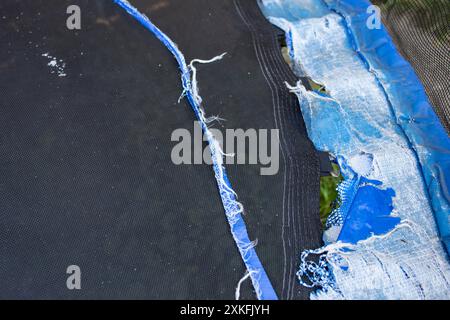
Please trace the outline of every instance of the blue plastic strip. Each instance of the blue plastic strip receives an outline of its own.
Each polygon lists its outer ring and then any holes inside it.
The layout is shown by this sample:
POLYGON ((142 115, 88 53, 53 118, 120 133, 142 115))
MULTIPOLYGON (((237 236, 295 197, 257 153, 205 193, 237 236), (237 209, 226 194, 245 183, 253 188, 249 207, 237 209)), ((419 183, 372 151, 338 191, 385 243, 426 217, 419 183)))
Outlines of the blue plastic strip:
MULTIPOLYGON (((214 160, 212 155, 213 167, 219 187, 224 182, 227 188, 219 188, 222 201, 232 234, 251 279, 259 300, 277 300, 278 298, 250 240, 247 231, 246 226, 241 214, 235 215, 236 207, 230 206, 236 199, 235 194, 229 181, 224 168, 214 160), (218 176, 219 171, 223 181, 219 181, 218 176)), ((191 78, 190 71, 183 55, 172 40, 150 21, 147 16, 141 13, 127 1, 123 0, 115 0, 113 1, 127 11, 131 16, 141 23, 144 27, 150 31, 165 45, 175 58, 181 71, 181 79, 184 92, 197 118, 200 122, 204 132, 208 131, 207 125, 203 119, 200 107, 196 101, 194 93, 191 86, 191 78)), ((207 135, 209 144, 212 145, 212 137, 207 135)))
POLYGON ((330 9, 344 17, 356 51, 367 64, 370 71, 375 74, 387 96, 397 122, 407 137, 420 162, 424 179, 432 205, 441 238, 445 245, 448 253, 450 253, 450 197, 449 193, 450 181, 450 139, 429 102, 423 87, 409 63, 399 54, 387 31, 382 25, 380 29, 369 29, 366 24, 371 14, 366 11, 371 4, 369 0, 324 0, 330 9))

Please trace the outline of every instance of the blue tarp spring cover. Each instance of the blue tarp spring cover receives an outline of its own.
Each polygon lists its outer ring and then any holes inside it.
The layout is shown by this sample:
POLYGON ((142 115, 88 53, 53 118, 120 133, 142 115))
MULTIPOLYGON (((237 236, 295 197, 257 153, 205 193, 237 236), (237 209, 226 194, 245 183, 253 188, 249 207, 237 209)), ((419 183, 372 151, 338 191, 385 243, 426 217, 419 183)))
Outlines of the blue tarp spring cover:
POLYGON ((338 188, 343 199, 341 207, 333 213, 328 222, 329 229, 325 238, 330 246, 310 251, 317 254, 324 253, 327 263, 322 259, 319 264, 305 260, 307 255, 303 254, 299 274, 300 282, 305 276, 314 284, 323 287, 312 297, 323 298, 448 298, 450 293, 450 268, 443 244, 450 250, 449 207, 450 163, 450 140, 432 108, 422 86, 410 65, 398 52, 384 27, 369 29, 367 23, 373 11, 368 10, 372 4, 366 0, 260 0, 262 10, 270 21, 285 31, 293 68, 299 77, 307 76, 326 87, 327 94, 307 90, 301 83, 289 84, 292 91, 298 96, 310 137, 318 149, 328 151, 336 156, 346 180, 338 188))
POLYGON ((450 196, 449 192, 450 180, 450 139, 431 106, 422 85, 408 62, 400 55, 385 28, 368 30, 366 23, 370 15, 367 10, 371 3, 366 0, 346 0, 334 1, 326 0, 330 8, 343 16, 350 27, 349 32, 354 33, 351 37, 356 50, 367 64, 370 71, 376 74, 389 99, 396 120, 405 133, 417 155, 421 165, 424 179, 432 204, 442 240, 445 244, 448 252, 450 252, 450 196))

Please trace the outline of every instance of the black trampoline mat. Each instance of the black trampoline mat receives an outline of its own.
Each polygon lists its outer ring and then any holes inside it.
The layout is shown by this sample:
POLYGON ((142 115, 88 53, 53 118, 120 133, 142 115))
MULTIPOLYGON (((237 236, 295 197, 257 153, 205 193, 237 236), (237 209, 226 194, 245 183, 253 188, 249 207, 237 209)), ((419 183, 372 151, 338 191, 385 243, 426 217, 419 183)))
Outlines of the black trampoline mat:
MULTIPOLYGON (((218 192, 212 168, 207 165, 173 165, 171 133, 180 127, 193 131, 194 113, 185 99, 177 102, 182 90, 177 64, 166 48, 149 32, 111 1, 8 1, 0 2, 0 40, 3 48, 0 52, 1 117, 0 140, 0 298, 69 299, 233 299, 237 283, 245 273, 245 268, 231 235, 218 192), (81 30, 66 29, 67 7, 74 4, 81 8, 81 30), (77 264, 81 270, 81 290, 68 290, 66 268, 77 264), (47 65, 54 58, 61 69, 47 65)), ((227 51, 223 60, 198 67, 198 80, 206 114, 227 119, 211 125, 220 129, 231 128, 280 129, 282 153, 279 173, 272 176, 261 176, 259 165, 227 165, 229 179, 245 208, 244 216, 251 240, 258 239, 256 250, 279 297, 284 299, 307 298, 309 290, 298 285, 295 274, 301 249, 320 246, 319 197, 319 168, 317 154, 307 136, 296 99, 284 88, 283 80, 294 82, 295 78, 283 61, 274 32, 253 1, 168 0, 164 1, 131 1, 176 43, 189 61, 195 58, 208 59, 227 51)), ((249 280, 242 285, 241 298, 256 298, 249 280)))

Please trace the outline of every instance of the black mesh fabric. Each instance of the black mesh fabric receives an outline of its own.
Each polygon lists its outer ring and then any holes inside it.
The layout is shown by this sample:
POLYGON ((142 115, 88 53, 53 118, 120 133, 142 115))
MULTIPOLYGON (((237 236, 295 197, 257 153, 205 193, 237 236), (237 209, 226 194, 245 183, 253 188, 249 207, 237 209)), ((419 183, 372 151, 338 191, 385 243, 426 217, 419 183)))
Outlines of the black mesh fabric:
MULTIPOLYGON (((0 114, 0 298, 65 299, 233 299, 237 283, 244 274, 245 268, 229 230, 211 167, 207 165, 174 165, 171 160, 171 133, 180 127, 193 131, 194 114, 186 100, 176 103, 182 91, 177 64, 166 48, 148 31, 111 1, 73 0, 51 2, 42 0, 0 1, 0 62, 0 114), (77 264, 82 270, 81 290, 67 290, 66 267, 77 264), (67 7, 74 4, 81 8, 81 30, 66 29, 67 7), (56 58, 63 71, 50 65, 49 55, 56 58)), ((301 249, 321 246, 321 231, 319 217, 319 163, 317 154, 307 136, 296 98, 284 86, 283 81, 295 82, 295 78, 283 61, 272 27, 263 17, 255 1, 167 0, 137 0, 131 2, 176 42, 188 61, 195 58, 208 59, 224 52, 229 52, 220 62, 198 66, 200 90, 207 115, 217 115, 227 120, 211 124, 218 128, 280 128, 282 155, 279 173, 272 176, 260 176, 260 165, 227 165, 229 179, 245 208, 244 216, 251 240, 258 239, 256 250, 279 297, 283 299, 308 298, 309 290, 298 285, 295 274, 301 249)), ((256 298, 249 280, 242 285, 241 298, 256 298)))
POLYGON ((401 54, 409 61, 420 79, 432 104, 444 127, 450 132, 450 1, 446 0, 372 0, 373 3, 380 6, 382 14, 382 20, 401 54))

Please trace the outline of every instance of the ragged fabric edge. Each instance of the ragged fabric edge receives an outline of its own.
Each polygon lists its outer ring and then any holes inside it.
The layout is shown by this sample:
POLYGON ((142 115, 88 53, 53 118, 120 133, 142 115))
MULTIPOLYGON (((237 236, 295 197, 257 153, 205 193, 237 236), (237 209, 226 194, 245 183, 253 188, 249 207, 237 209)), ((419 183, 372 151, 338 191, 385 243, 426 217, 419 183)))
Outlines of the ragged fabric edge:
POLYGON ((254 242, 250 241, 244 221, 242 217, 243 209, 242 205, 236 200, 236 194, 233 190, 223 165, 223 152, 218 142, 214 137, 207 125, 208 121, 205 117, 204 112, 200 105, 201 99, 196 88, 192 83, 196 83, 196 79, 191 76, 191 70, 188 66, 183 55, 174 42, 150 21, 148 17, 141 13, 126 0, 113 0, 118 5, 150 31, 163 43, 175 58, 181 71, 181 79, 183 91, 201 125, 203 131, 210 147, 211 156, 213 163, 213 168, 218 186, 220 195, 227 219, 234 239, 250 277, 258 299, 263 300, 277 300, 277 296, 254 248, 254 242))
MULTIPOLYGON (((339 244, 333 243, 327 246, 314 250, 307 250, 302 255, 300 269, 298 275, 300 283, 308 287, 313 287, 318 286, 324 288, 313 293, 312 292, 311 299, 323 297, 325 293, 328 298, 332 297, 337 298, 344 298, 337 287, 334 278, 332 268, 325 252, 334 249, 333 245, 337 246, 344 245, 344 247, 349 246, 339 241, 339 244), (310 254, 319 255, 319 261, 315 260, 307 261, 306 258, 310 254), (301 278, 306 276, 306 281, 301 278), (333 294, 329 292, 333 290, 333 294), (307 274, 309 271, 309 277, 307 274)), ((441 132, 440 126, 441 125, 430 104, 427 105, 426 112, 417 114, 417 110, 415 110, 416 113, 412 112, 413 115, 418 115, 419 125, 420 128, 420 121, 424 120, 419 116, 425 116, 425 123, 422 127, 422 131, 418 129, 422 136, 422 140, 419 139, 418 142, 405 133, 404 132, 405 137, 409 143, 410 148, 417 156, 416 158, 418 166, 423 170, 422 164, 420 156, 424 157, 426 158, 427 154, 423 155, 424 151, 430 150, 441 154, 446 160, 440 162, 445 166, 449 165, 446 159, 449 150, 448 145, 448 139, 446 135, 439 137, 444 139, 441 145, 440 142, 430 143, 423 137, 423 134, 431 132, 425 130, 423 126, 436 124, 435 120, 437 120, 437 131, 441 132), (432 115, 427 120, 427 116, 431 111, 432 115), (416 143, 420 146, 416 150, 416 143)), ((434 169, 436 174, 431 176, 438 188, 442 188, 438 190, 442 193, 444 198, 449 199, 448 194, 448 184, 445 180, 442 168, 441 169, 438 164, 434 169), (440 187, 438 182, 440 178, 441 183, 440 187)), ((367 60, 365 56, 360 52, 358 46, 355 49, 360 56, 370 72, 376 77, 386 95, 393 92, 386 89, 375 71, 371 66, 370 60, 367 60)), ((431 202, 430 195, 428 194, 436 195, 430 191, 434 187, 429 185, 422 174, 422 179, 424 182, 424 190, 431 202)), ((404 220, 402 222, 389 232, 381 236, 382 238, 386 238, 392 234, 395 231, 405 226, 408 221, 404 220)), ((402 121, 405 121, 400 112, 400 116, 398 116, 394 109, 393 115, 403 132, 408 130, 402 127, 402 121)), ((335 10, 331 10, 333 11, 345 19, 347 31, 351 33, 349 20, 345 18, 346 17, 335 10)), ((421 82, 417 83, 422 87, 423 96, 416 97, 419 100, 418 107, 424 102, 420 98, 426 97, 421 82)), ((367 239, 371 241, 381 238, 378 236, 373 236, 367 239)), ((446 209, 444 208, 443 213, 445 214, 444 218, 448 220, 448 215, 446 209)), ((430 157, 433 164, 436 164, 436 159, 430 157)), ((269 21, 275 24, 272 18, 268 17, 269 21)), ((409 106, 413 109, 417 106, 413 104, 409 106)), ((287 39, 289 36, 287 30, 285 30, 287 39)), ((441 237, 441 240, 445 242, 445 237, 441 237)), ((439 138, 433 137, 435 141, 440 139, 439 138)), ((413 77, 414 80, 418 81, 417 77, 413 77)), ((404 67, 405 61, 400 67, 404 67)), ((412 73, 413 72, 411 67, 408 65, 412 73)), ((357 41, 354 39, 349 39, 352 41, 357 41)), ((355 35, 350 34, 352 38, 355 35)), ((368 6, 364 7, 364 11, 368 6)), ((398 83, 402 83, 401 81, 397 81, 398 83)), ((412 90, 410 88, 405 90, 412 90)), ((307 92, 312 94, 314 92, 307 92)), ((416 119, 412 119, 413 122, 416 119)))
POLYGON ((342 16, 356 51, 366 64, 369 71, 373 73, 386 95, 398 124, 402 129, 416 156, 423 175, 423 179, 426 186, 427 195, 431 202, 439 232, 448 254, 450 254, 450 207, 448 191, 450 183, 450 139, 429 101, 422 84, 411 66, 398 52, 390 36, 383 25, 378 29, 367 30, 366 22, 369 18, 368 8, 372 4, 367 0, 322 0, 333 11, 342 16), (388 76, 395 85, 393 87, 382 78, 383 73, 388 76), (393 94, 393 92, 411 93, 406 95, 393 94))

